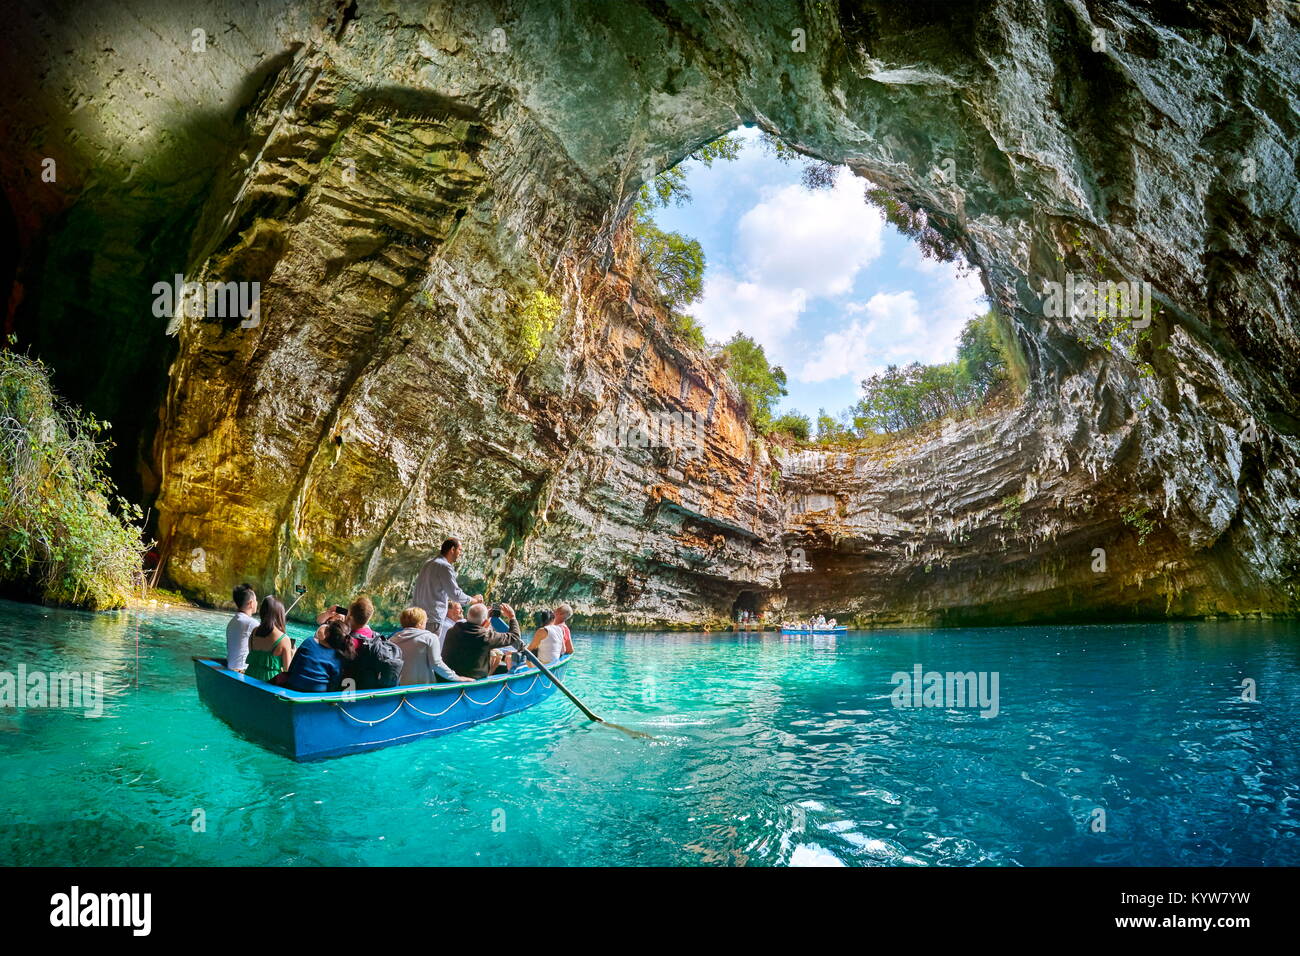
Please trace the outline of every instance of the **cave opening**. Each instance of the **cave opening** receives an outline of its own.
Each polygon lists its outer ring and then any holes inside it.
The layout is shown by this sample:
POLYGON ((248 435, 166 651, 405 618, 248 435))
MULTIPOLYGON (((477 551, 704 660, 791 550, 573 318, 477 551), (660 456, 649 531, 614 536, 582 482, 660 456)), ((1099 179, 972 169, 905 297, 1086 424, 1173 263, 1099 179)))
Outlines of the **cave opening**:
POLYGON ((752 590, 742 590, 738 595, 732 605, 731 618, 732 622, 746 622, 758 618, 761 612, 761 602, 759 593, 752 590))
MULTIPOLYGON (((721 359, 740 390, 758 432, 788 446, 811 443, 850 447, 948 417, 967 415, 983 402, 1023 394, 1028 382, 1028 362, 1009 319, 991 307, 982 273, 962 256, 960 227, 847 165, 834 163, 755 126, 741 126, 703 145, 641 187, 629 214, 645 265, 679 337, 721 359)), ((952 176, 951 162, 935 169, 936 177, 952 176)))

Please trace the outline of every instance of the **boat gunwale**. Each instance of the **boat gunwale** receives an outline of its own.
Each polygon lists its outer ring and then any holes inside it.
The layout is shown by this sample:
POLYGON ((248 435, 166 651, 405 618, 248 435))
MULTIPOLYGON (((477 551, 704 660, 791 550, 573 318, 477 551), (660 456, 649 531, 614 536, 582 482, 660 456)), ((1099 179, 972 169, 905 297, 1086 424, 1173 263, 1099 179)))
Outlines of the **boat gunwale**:
MULTIPOLYGON (((504 675, 495 676, 464 682, 451 682, 415 685, 405 685, 360 692, 300 692, 274 685, 231 670, 220 659, 195 655, 191 661, 206 665, 220 675, 225 676, 291 704, 352 702, 418 693, 422 696, 462 691, 477 687, 488 686, 534 677, 546 677, 541 671, 534 667, 504 675)), ((565 655, 549 666, 553 671, 567 663, 573 655, 565 655)))

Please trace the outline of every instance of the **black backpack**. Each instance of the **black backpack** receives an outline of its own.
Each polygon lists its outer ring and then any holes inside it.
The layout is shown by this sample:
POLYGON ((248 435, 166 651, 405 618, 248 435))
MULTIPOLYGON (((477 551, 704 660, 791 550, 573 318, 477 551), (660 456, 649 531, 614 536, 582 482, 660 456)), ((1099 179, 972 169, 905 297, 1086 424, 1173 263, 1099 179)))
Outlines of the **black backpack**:
POLYGON ((353 671, 357 690, 371 690, 392 687, 399 684, 403 666, 403 655, 401 649, 385 638, 379 635, 363 638, 358 649, 353 671))

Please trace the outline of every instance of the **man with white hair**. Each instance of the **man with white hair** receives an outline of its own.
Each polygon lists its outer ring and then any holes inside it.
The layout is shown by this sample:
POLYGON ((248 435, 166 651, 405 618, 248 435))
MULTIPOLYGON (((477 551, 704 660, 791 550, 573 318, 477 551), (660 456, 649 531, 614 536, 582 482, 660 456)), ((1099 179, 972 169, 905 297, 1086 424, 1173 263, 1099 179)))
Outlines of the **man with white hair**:
POLYGON ((483 603, 476 603, 466 611, 466 619, 453 626, 447 634, 442 649, 443 661, 460 676, 481 679, 499 670, 493 659, 493 650, 513 646, 520 638, 520 628, 513 609, 507 604, 501 604, 501 612, 510 629, 506 632, 497 632, 488 623, 488 609, 483 603))
POLYGON ((572 640, 566 623, 572 615, 572 608, 566 604, 560 604, 553 609, 551 622, 538 628, 528 648, 544 664, 550 665, 564 655, 573 653, 572 640))
POLYGON ((453 601, 448 604, 446 617, 438 624, 437 637, 440 650, 444 642, 447 634, 457 623, 464 620, 461 602, 453 601))

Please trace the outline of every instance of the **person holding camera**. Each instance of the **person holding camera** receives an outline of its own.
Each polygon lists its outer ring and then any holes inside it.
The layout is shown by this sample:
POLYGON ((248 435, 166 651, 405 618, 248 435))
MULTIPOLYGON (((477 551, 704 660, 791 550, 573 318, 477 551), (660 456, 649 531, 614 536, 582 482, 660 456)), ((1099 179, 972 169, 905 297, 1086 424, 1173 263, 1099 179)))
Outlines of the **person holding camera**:
POLYGON ((442 656, 445 663, 460 676, 481 679, 496 673, 506 673, 509 667, 508 658, 502 651, 520 641, 520 629, 514 611, 509 604, 502 604, 499 609, 509 628, 507 632, 498 632, 488 622, 488 609, 482 602, 471 606, 466 613, 466 620, 458 623, 448 632, 442 650, 442 656))

